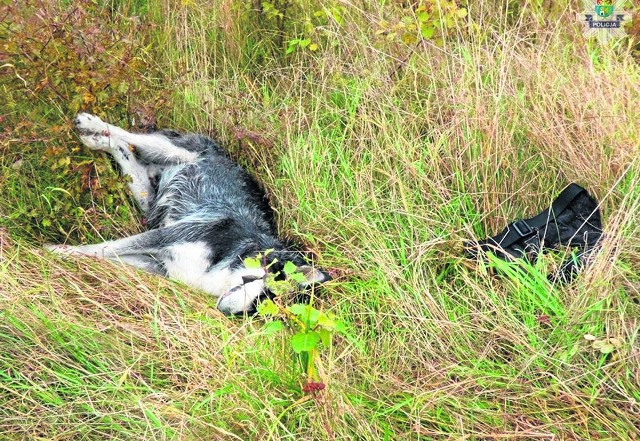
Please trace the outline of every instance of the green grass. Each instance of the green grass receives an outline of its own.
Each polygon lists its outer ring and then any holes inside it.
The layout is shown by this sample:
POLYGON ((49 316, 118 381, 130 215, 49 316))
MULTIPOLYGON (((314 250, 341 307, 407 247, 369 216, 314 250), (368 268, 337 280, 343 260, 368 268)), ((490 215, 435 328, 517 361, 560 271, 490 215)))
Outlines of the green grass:
MULTIPOLYGON (((92 90, 90 78, 71 77, 76 67, 63 45, 82 45, 81 40, 51 40, 56 51, 46 52, 60 72, 47 72, 53 86, 42 86, 41 64, 10 46, 12 67, 2 66, 0 144, 0 439, 316 439, 427 440, 552 439, 581 440, 636 439, 640 433, 639 277, 640 165, 636 159, 640 144, 640 69, 631 42, 602 46, 584 39, 574 21, 576 9, 561 1, 551 12, 525 3, 497 10, 485 0, 468 5, 473 26, 451 30, 439 48, 430 41, 408 45, 378 32, 382 22, 399 23, 409 10, 392 5, 368 4, 344 6, 341 24, 329 21, 313 29, 318 51, 299 50, 286 57, 270 20, 258 21, 242 1, 185 2, 122 0, 105 7, 87 2, 77 3, 90 17, 74 22, 82 32, 101 19, 108 25, 84 43, 105 45, 106 53, 97 52, 95 79, 107 92, 92 90), (269 193, 281 233, 317 253, 319 264, 337 275, 315 298, 316 307, 344 319, 350 331, 321 352, 315 367, 326 389, 315 396, 302 392, 305 378, 284 334, 267 335, 259 318, 225 318, 215 309, 215 299, 177 283, 115 265, 86 259, 63 261, 41 249, 43 242, 94 242, 137 232, 140 218, 108 159, 82 149, 69 124, 79 105, 74 95, 87 88, 95 99, 80 105, 116 123, 155 117, 160 126, 213 134, 224 142, 232 156, 251 170, 269 193), (462 242, 498 232, 509 220, 536 214, 573 180, 586 187, 601 203, 606 229, 601 251, 577 280, 566 286, 549 284, 545 274, 563 259, 563 252, 534 263, 472 262, 462 258, 462 242), (612 353, 602 354, 584 335, 621 341, 612 353), (123 29, 128 41, 115 41, 109 29, 123 29), (130 67, 109 72, 129 53, 130 67), (127 34, 137 20, 146 25, 127 34)), ((303 18, 293 9, 284 39, 301 37, 303 18)), ((28 56, 42 49, 36 37, 22 46, 28 56)), ((0 36, 11 36, 14 28, 3 26, 0 36)), ((53 28, 43 28, 36 35, 44 39, 53 28)), ((72 7, 63 2, 55 14, 72 7)))

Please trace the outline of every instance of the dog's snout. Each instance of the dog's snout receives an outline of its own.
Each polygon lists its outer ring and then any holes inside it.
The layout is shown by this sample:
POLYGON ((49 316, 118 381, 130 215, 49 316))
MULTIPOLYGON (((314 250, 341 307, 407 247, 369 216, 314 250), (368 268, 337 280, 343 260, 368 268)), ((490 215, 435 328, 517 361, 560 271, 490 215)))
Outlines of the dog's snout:
POLYGON ((243 284, 245 284, 258 280, 262 279, 262 277, 256 276, 242 276, 242 280, 243 284))

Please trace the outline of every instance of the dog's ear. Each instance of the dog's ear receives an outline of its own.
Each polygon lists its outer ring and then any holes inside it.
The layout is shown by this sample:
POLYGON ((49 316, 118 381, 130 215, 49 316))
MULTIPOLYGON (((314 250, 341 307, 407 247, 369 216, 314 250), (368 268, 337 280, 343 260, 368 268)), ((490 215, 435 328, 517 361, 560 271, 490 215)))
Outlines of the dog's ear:
POLYGON ((315 267, 308 265, 301 265, 296 268, 297 272, 301 273, 304 276, 305 280, 299 284, 303 286, 308 286, 323 283, 332 279, 329 274, 315 267))

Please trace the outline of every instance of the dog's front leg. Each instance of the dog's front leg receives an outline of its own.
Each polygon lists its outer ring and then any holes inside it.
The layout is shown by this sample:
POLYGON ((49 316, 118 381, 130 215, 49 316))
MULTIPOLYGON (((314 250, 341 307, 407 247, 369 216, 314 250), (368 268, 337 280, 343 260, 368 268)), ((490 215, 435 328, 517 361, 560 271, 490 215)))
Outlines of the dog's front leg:
POLYGON ((127 145, 133 145, 138 149, 145 152, 143 156, 160 159, 159 163, 164 164, 189 163, 195 161, 198 157, 198 153, 179 147, 172 143, 166 136, 159 132, 146 134, 131 133, 123 129, 105 122, 96 116, 85 113, 81 113, 76 116, 74 124, 78 131, 84 135, 99 135, 116 142, 121 142, 127 145))
POLYGON ((128 185, 136 201, 143 212, 147 212, 151 202, 155 196, 154 188, 151 184, 147 168, 139 162, 127 143, 121 140, 113 139, 98 133, 90 134, 80 134, 80 137, 84 145, 93 150, 104 151, 110 154, 114 159, 118 165, 122 174, 131 177, 131 181, 128 185))

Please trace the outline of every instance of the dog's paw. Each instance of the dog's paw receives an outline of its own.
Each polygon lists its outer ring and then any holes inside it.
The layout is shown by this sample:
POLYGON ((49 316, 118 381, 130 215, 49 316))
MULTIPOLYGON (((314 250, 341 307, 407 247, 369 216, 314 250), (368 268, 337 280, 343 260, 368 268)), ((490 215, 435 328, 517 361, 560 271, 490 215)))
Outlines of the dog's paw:
POLYGON ((108 124, 103 121, 98 117, 87 113, 81 113, 76 116, 74 121, 74 125, 76 129, 82 133, 104 135, 108 135, 108 124))
POLYGON ((74 249, 75 247, 62 244, 47 244, 43 246, 47 250, 54 253, 62 255, 77 255, 78 253, 74 249))
POLYGON ((111 151, 111 140, 109 137, 94 133, 92 134, 80 135, 80 139, 85 146, 92 150, 107 151, 111 151))

